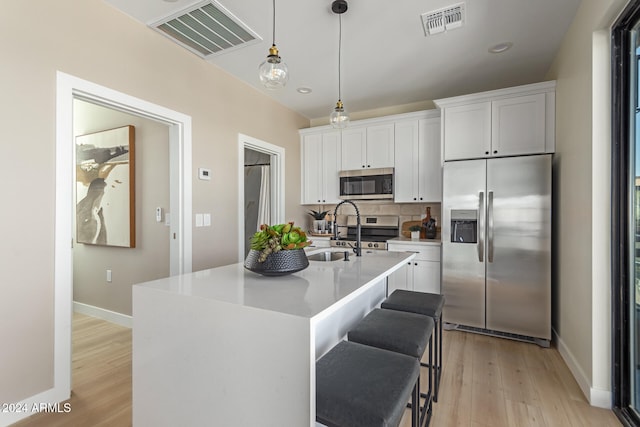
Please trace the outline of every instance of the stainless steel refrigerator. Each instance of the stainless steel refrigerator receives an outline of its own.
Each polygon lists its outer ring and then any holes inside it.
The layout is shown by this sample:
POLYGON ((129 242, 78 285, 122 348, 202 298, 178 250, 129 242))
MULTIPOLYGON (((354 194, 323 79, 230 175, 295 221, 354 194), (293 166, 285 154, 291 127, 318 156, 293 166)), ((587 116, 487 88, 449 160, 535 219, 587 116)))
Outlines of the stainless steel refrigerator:
POLYGON ((551 332, 551 155, 525 156, 445 162, 443 171, 442 274, 442 292, 446 299, 443 317, 445 322, 485 332, 508 336, 512 334, 519 338, 532 338, 541 345, 548 345, 551 332))

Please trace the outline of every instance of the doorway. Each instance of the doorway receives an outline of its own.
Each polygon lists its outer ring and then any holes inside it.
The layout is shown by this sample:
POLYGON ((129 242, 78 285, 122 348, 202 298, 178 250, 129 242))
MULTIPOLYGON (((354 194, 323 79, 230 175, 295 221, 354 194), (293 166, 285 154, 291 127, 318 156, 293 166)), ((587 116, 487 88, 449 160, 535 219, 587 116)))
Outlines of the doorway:
POLYGON ((270 167, 271 156, 265 153, 245 148, 244 153, 244 219, 245 233, 244 237, 245 245, 244 253, 245 257, 249 252, 250 247, 249 243, 252 236, 259 228, 261 224, 271 224, 270 211, 271 195, 270 186, 271 176, 270 167))
POLYGON ((73 216, 74 208, 72 191, 74 170, 73 107, 74 99, 79 99, 164 123, 169 126, 169 151, 170 208, 172 213, 170 253, 170 271, 172 275, 192 271, 192 250, 191 207, 192 203, 191 176, 192 166, 191 143, 191 117, 61 72, 57 72, 56 117, 56 189, 54 303, 55 307, 54 328, 54 388, 45 395, 38 396, 39 401, 62 401, 69 398, 71 389, 71 332, 73 268, 71 243, 73 238, 73 216))
POLYGON ((285 189, 284 185, 285 153, 283 148, 239 133, 238 142, 239 174, 239 200, 238 211, 243 213, 238 230, 239 242, 244 242, 238 245, 238 259, 241 263, 250 249, 250 238, 256 230, 259 223, 279 224, 284 222, 284 199, 285 189), (248 164, 249 168, 245 168, 248 164))

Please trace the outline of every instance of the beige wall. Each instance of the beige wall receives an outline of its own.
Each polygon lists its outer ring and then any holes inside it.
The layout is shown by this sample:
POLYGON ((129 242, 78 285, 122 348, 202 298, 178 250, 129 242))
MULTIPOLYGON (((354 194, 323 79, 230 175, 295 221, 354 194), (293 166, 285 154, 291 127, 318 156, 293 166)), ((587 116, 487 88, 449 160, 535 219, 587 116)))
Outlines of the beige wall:
POLYGON ((169 212, 169 130, 167 125, 151 120, 79 100, 74 100, 74 136, 89 134, 97 131, 131 125, 135 127, 135 200, 136 248, 108 247, 75 243, 73 253, 73 300, 82 303, 128 315, 132 314, 132 301, 131 288, 133 284, 168 276, 169 272, 169 227, 155 221, 155 207, 162 207, 165 212, 169 212), (112 283, 106 283, 106 269, 112 270, 112 283))
POLYGON ((0 68, 3 166, 0 173, 3 183, 0 194, 6 208, 1 210, 2 240, 0 245, 3 273, 0 289, 0 333, 5 344, 0 352, 0 402, 18 401, 48 389, 53 385, 53 296, 55 153, 55 120, 56 70, 61 71, 192 116, 193 123, 193 212, 211 212, 214 227, 193 229, 193 270, 237 261, 238 200, 237 139, 241 133, 284 147, 286 151, 286 217, 301 223, 305 214, 300 205, 300 161, 298 129, 309 126, 309 120, 291 111, 98 0, 38 0, 34 2, 3 1, 0 17, 0 50, 3 64, 0 68), (198 167, 211 167, 213 176, 210 182, 195 179, 198 167))
POLYGON ((602 363, 610 351, 610 335, 607 315, 602 316, 602 311, 609 313, 608 301, 592 296, 606 294, 610 288, 609 275, 608 238, 601 239, 602 233, 607 234, 610 228, 608 223, 610 204, 607 174, 594 175, 594 171, 608 170, 610 140, 606 136, 594 138, 594 129, 602 129, 603 122, 598 105, 604 105, 604 115, 607 115, 609 100, 601 96, 610 83, 607 77, 598 72, 598 80, 594 80, 594 69, 602 70, 602 60, 606 69, 609 60, 607 55, 594 51, 594 31, 608 28, 627 0, 584 0, 546 77, 557 80, 556 99, 556 153, 554 157, 554 187, 555 255, 553 325, 567 356, 579 371, 573 373, 585 376, 588 397, 593 397, 594 390, 610 390, 610 363, 602 363))

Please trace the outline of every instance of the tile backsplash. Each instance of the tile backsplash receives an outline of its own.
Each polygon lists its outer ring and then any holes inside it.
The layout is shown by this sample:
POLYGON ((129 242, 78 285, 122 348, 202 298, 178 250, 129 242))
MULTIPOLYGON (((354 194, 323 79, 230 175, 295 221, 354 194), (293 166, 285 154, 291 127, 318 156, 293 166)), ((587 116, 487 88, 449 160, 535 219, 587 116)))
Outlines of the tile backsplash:
MULTIPOLYGON (((371 215, 392 215, 399 216, 400 226, 403 222, 419 220, 425 217, 427 207, 431 207, 431 215, 436 221, 437 228, 441 226, 440 220, 441 218, 441 203, 398 203, 367 201, 354 201, 362 216, 371 215)), ((350 204, 344 204, 339 208, 338 217, 338 221, 341 225, 345 222, 344 215, 355 215, 355 210, 350 204)), ((305 205, 308 211, 313 210, 328 211, 332 215, 336 205, 330 205, 305 205)), ((307 223, 310 228, 313 219, 310 215, 307 223)))

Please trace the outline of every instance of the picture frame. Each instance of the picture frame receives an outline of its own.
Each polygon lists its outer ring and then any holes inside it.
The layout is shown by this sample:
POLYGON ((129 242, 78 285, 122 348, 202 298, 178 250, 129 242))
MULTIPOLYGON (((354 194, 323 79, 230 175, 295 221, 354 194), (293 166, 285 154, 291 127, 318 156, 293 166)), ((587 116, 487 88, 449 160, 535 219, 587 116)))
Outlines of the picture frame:
POLYGON ((135 127, 129 125, 75 137, 76 159, 76 239, 77 243, 92 245, 134 248, 136 244, 135 211, 135 127))

